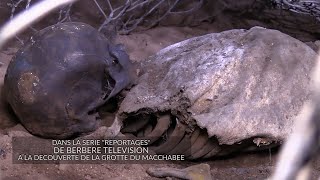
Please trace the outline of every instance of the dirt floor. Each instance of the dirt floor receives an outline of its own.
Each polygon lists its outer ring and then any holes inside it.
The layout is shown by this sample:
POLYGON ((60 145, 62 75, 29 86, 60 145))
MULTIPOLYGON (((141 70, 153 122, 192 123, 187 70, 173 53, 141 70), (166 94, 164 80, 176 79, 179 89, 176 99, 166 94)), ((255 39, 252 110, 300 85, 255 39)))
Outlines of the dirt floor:
MULTIPOLYGON (((59 179, 124 179, 135 179, 139 180, 148 179, 157 179, 149 176, 145 171, 151 167, 171 167, 184 168, 201 162, 189 162, 185 161, 177 163, 169 162, 162 164, 12 164, 12 153, 11 138, 15 136, 31 136, 22 126, 14 121, 14 117, 8 115, 6 107, 3 104, 0 108, 0 180, 29 179, 37 179, 41 180, 50 179, 54 180, 59 179)), ((134 61, 140 61, 155 53, 161 49, 169 45, 191 37, 221 31, 221 29, 217 29, 213 24, 204 24, 195 28, 185 27, 159 27, 145 31, 132 33, 131 35, 118 37, 117 41, 124 44, 130 57, 134 61)), ((228 157, 207 161, 203 161, 210 165, 212 177, 215 179, 227 180, 228 179, 265 179, 270 175, 274 167, 277 156, 276 149, 258 153, 243 153, 228 157)), ((3 64, 0 68, 0 75, 1 87, 3 83, 3 78, 8 64, 12 57, 18 49, 18 43, 16 42, 8 46, 0 52, 0 60, 3 64)), ((316 171, 313 172, 314 179, 319 173, 319 163, 315 163, 316 171)))

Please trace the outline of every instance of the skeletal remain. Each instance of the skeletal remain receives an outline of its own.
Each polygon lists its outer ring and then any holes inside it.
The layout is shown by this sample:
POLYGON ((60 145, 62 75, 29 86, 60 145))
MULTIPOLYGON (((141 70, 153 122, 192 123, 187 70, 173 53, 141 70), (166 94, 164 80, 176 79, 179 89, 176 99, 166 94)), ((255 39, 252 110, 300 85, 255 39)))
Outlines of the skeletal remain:
POLYGON ((166 153, 170 151, 180 142, 184 135, 186 127, 176 119, 175 120, 175 125, 174 129, 171 134, 171 138, 169 135, 166 141, 162 144, 156 147, 154 147, 154 151, 159 154, 161 154, 166 153))
POLYGON ((152 176, 161 178, 166 177, 173 177, 190 180, 200 180, 198 179, 205 180, 211 180, 212 178, 210 172, 210 166, 207 164, 199 164, 197 165, 191 166, 184 169, 168 168, 151 168, 147 170, 147 173, 151 175, 152 176))
POLYGON ((170 115, 164 115, 166 116, 162 116, 159 120, 156 126, 155 127, 150 133, 146 134, 145 135, 146 138, 150 138, 151 139, 150 143, 152 143, 156 141, 155 137, 159 137, 165 133, 165 132, 168 128, 170 124, 170 115))
POLYGON ((278 31, 270 30, 257 27, 248 30, 234 30, 197 37, 172 45, 162 50, 142 63, 141 68, 145 73, 141 75, 136 85, 131 89, 123 100, 116 115, 123 122, 122 133, 131 137, 152 139, 150 145, 157 154, 184 154, 186 159, 201 159, 230 154, 235 151, 252 151, 270 148, 279 145, 291 131, 294 117, 298 114, 299 110, 309 95, 308 85, 310 80, 310 73, 317 54, 305 44, 278 31), (309 59, 302 62, 301 58, 306 58, 309 59))
POLYGON ((127 65, 131 64, 128 55, 122 50, 120 46, 115 45, 90 25, 78 22, 69 22, 59 24, 45 28, 31 38, 15 55, 9 65, 4 80, 4 84, 3 88, 4 96, 21 122, 30 132, 44 137, 59 138, 64 138, 72 136, 76 131, 82 133, 83 128, 78 126, 80 122, 84 122, 84 128, 87 133, 96 130, 100 125, 100 117, 97 111, 100 106, 104 104, 117 94, 128 85, 127 74, 121 73, 126 71, 127 65), (45 104, 38 106, 42 101, 45 104), (64 124, 69 122, 71 126, 64 124), (34 115, 31 119, 29 115, 34 115))
POLYGON ((306 175, 299 175, 304 174, 310 161, 319 150, 319 144, 320 122, 320 56, 318 56, 317 63, 313 73, 311 86, 312 94, 310 101, 306 103, 301 111, 300 116, 297 117, 295 130, 289 137, 282 150, 280 156, 277 167, 272 179, 277 180, 289 180, 294 179, 299 176, 306 180, 306 175))
POLYGON ((135 138, 141 138, 150 140, 149 144, 151 149, 158 154, 184 154, 187 159, 209 158, 217 154, 218 150, 216 147, 218 142, 211 138, 209 138, 207 133, 199 128, 196 129, 192 132, 187 132, 187 126, 179 121, 177 118, 173 117, 169 114, 165 114, 158 117, 154 126, 151 125, 153 120, 150 115, 149 118, 151 119, 139 119, 136 124, 129 121, 127 126, 125 121, 124 128, 120 131, 128 137, 135 138))

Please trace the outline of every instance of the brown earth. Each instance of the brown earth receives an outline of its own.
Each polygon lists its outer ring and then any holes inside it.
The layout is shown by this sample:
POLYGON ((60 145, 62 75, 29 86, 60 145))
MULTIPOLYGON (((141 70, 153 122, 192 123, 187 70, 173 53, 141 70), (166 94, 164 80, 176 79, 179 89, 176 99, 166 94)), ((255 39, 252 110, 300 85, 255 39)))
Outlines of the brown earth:
MULTIPOLYGON (((54 179, 141 179, 157 179, 149 176, 145 171, 150 167, 171 167, 184 168, 201 162, 191 162, 183 161, 178 163, 168 162, 161 164, 67 164, 12 164, 12 155, 11 138, 15 136, 31 136, 21 125, 14 121, 14 117, 9 115, 6 106, 2 104, 0 107, 0 180, 29 179, 54 179)), ((138 31, 126 36, 119 36, 117 41, 124 44, 130 57, 134 61, 139 61, 144 59, 149 56, 154 54, 161 49, 167 46, 185 39, 196 36, 214 32, 219 32, 223 30, 214 24, 201 24, 200 26, 192 28, 188 27, 159 27, 144 31, 138 31)), ((268 177, 273 170, 277 155, 277 153, 270 150, 265 152, 240 154, 223 158, 207 161, 211 168, 211 174, 214 179, 264 179, 268 177)), ((0 68, 0 84, 3 85, 3 78, 8 64, 14 54, 18 49, 19 43, 14 41, 0 52, 0 60, 3 64, 0 68)), ((319 175, 320 168, 319 163, 315 163, 316 171, 313 171, 313 179, 316 179, 316 175, 319 175)))

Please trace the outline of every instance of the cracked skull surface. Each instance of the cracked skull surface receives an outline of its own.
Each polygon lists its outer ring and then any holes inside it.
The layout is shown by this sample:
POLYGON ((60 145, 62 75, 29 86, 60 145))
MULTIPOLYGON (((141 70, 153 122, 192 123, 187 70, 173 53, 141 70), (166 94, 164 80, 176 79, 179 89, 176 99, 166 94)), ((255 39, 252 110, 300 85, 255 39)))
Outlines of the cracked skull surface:
POLYGON ((9 65, 4 80, 4 94, 6 99, 21 122, 25 126, 27 130, 36 135, 51 138, 67 138, 71 136, 90 132, 94 130, 99 126, 100 120, 96 108, 102 105, 128 85, 131 81, 132 67, 128 56, 119 45, 113 45, 110 41, 91 26, 83 23, 69 22, 71 23, 62 23, 48 27, 36 33, 15 55, 9 65))
POLYGON ((236 150, 256 150, 268 148, 281 144, 292 130, 293 121, 302 105, 308 99, 309 93, 308 86, 310 79, 310 72, 315 60, 316 54, 312 49, 302 42, 278 31, 256 27, 249 30, 233 30, 196 37, 170 46, 162 50, 142 63, 141 68, 145 73, 140 77, 136 86, 131 89, 120 105, 117 117, 123 124, 122 133, 129 137, 135 137, 151 139, 150 143, 156 153, 185 154, 188 159, 205 158, 221 155, 225 155, 236 150))

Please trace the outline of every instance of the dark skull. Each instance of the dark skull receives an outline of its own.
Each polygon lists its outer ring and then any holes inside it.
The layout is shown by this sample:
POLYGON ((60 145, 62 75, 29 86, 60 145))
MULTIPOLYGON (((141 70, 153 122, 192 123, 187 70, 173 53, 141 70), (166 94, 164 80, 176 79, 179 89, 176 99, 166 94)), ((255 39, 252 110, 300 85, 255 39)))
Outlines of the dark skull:
POLYGON ((31 133, 45 137, 54 138, 67 138, 73 135, 90 132, 96 129, 100 123, 96 109, 118 93, 130 83, 133 76, 132 65, 127 54, 123 51, 119 45, 113 45, 101 34, 95 29, 87 24, 71 22, 69 23, 63 23, 46 28, 40 31, 34 36, 20 49, 10 63, 5 76, 4 85, 4 91, 6 99, 22 123, 31 133))

